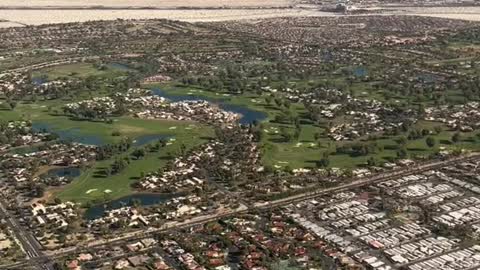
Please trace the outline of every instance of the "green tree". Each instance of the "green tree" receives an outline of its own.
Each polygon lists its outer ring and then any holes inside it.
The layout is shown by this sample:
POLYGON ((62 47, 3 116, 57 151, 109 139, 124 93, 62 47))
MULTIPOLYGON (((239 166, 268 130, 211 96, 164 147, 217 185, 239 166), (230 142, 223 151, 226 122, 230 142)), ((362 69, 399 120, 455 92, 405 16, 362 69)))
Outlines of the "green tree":
POLYGON ((8 104, 11 110, 14 110, 16 108, 17 104, 17 102, 13 101, 9 101, 8 104))
POLYGON ((436 141, 434 137, 430 136, 426 138, 426 143, 428 147, 432 148, 436 145, 436 141))
POLYGON ((408 152, 406 148, 404 147, 400 148, 397 152, 397 157, 402 159, 407 158, 408 154, 408 152))
POLYGON ((286 128, 281 128, 280 133, 280 134, 286 143, 287 142, 291 142, 294 136, 293 135, 293 134, 289 132, 286 128))
POLYGON ((460 141, 461 139, 461 134, 458 132, 457 132, 453 134, 451 139, 452 141, 452 142, 456 143, 460 141))
POLYGON ((144 149, 142 148, 138 148, 140 149, 136 149, 132 152, 132 156, 136 158, 134 159, 139 159, 143 158, 146 154, 144 149))
POLYGON ((367 165, 370 166, 377 166, 378 164, 378 162, 376 158, 372 156, 373 157, 370 157, 367 161, 367 165))
POLYGON ((272 97, 271 96, 267 96, 266 98, 265 96, 265 102, 268 104, 266 105, 271 105, 272 101, 272 97))
POLYGON ((322 155, 322 158, 316 162, 316 166, 319 168, 324 168, 328 167, 330 163, 329 154, 328 152, 324 152, 322 155))

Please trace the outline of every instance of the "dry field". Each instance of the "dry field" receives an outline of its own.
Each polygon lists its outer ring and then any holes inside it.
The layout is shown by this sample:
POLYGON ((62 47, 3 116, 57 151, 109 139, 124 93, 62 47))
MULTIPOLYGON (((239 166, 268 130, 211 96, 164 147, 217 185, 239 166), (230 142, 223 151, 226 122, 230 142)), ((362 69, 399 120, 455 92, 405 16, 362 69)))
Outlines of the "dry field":
POLYGON ((83 22, 94 20, 114 20, 118 18, 127 19, 153 19, 162 18, 174 20, 179 20, 191 22, 204 21, 215 21, 238 20, 268 18, 278 17, 307 16, 331 16, 331 14, 314 11, 291 9, 270 9, 266 10, 256 9, 252 10, 232 9, 224 10, 0 10, 0 19, 4 19, 13 22, 17 22, 30 25, 37 25, 51 23, 83 22))
POLYGON ((399 9, 409 13, 415 13, 436 14, 480 14, 480 7, 478 6, 467 6, 463 7, 403 7, 399 8, 399 9))
MULTIPOLYGON (((70 9, 66 10, 58 9, 0 9, 0 19, 11 21, 0 23, 0 28, 4 27, 19 26, 23 24, 34 25, 53 23, 84 22, 94 20, 135 19, 157 19, 161 18, 186 21, 190 22, 207 21, 250 20, 279 17, 337 16, 337 14, 321 12, 316 9, 288 8, 271 8, 267 9, 255 8, 260 6, 267 7, 288 5, 298 1, 296 0, 244 0, 240 1, 226 0, 138 0, 134 1, 130 0, 0 0, 0 7, 13 6, 41 6, 45 7, 50 5, 61 6, 72 6, 77 5, 81 6, 98 5, 121 7, 133 6, 152 6, 164 9, 84 9, 70 9), (229 9, 174 9, 181 6, 204 7, 219 7, 223 5, 233 7, 229 9), (243 9, 239 7, 250 7, 250 9, 243 9)), ((476 21, 480 21, 480 7, 402 7, 398 8, 388 8, 387 12, 381 15, 412 15, 476 21)))
POLYGON ((204 21, 217 21, 251 19, 298 16, 311 16, 322 15, 319 11, 290 8, 298 0, 180 0, 63 0, 0 0, 0 8, 10 7, 7 9, 0 9, 0 20, 6 20, 12 22, 0 24, 0 27, 7 27, 21 24, 36 25, 51 23, 83 22, 94 20, 139 19, 156 19, 161 18, 191 22, 204 21), (95 9, 94 6, 112 7, 116 9, 95 9), (132 7, 152 7, 158 9, 136 9, 132 7), (208 9, 208 8, 228 7, 228 9, 208 9), (190 7, 195 9, 177 9, 181 7, 190 7), (33 9, 23 9, 19 7, 28 7, 33 9), (66 6, 70 9, 61 9, 66 6))
POLYGON ((434 17, 452 19, 456 19, 474 21, 480 21, 480 7, 476 6, 477 7, 417 7, 401 7, 402 11, 398 13, 401 14, 434 17))
POLYGON ((13 27, 23 26, 22 24, 11 22, 4 22, 0 21, 0 28, 4 28, 13 27))
POLYGON ((451 19, 465 20, 472 21, 480 21, 480 14, 469 14, 447 13, 444 13, 440 14, 417 14, 415 15, 422 16, 433 17, 451 19))
POLYGON ((17 7, 21 6, 26 7, 43 7, 47 6, 66 7, 79 7, 94 6, 117 7, 153 7, 164 8, 187 7, 285 7, 293 4, 294 0, 224 0, 143 0, 0 0, 0 7, 17 7))

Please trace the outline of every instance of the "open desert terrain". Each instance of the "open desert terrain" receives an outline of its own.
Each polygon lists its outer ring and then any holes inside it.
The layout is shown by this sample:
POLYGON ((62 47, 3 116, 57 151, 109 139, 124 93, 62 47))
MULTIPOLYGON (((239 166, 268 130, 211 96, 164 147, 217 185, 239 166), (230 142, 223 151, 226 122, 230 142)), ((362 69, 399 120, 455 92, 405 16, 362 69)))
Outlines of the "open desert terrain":
POLYGON ((191 22, 204 21, 219 21, 236 20, 255 19, 279 17, 329 16, 333 16, 333 14, 310 10, 288 9, 268 9, 264 10, 260 9, 247 10, 243 9, 232 9, 210 10, 205 9, 197 10, 107 10, 96 9, 87 11, 83 10, 1 10, 0 18, 9 21, 4 23, 0 22, 0 27, 9 27, 13 24, 18 26, 25 25, 37 25, 53 23, 82 22, 96 20, 114 20, 118 18, 127 19, 156 19, 161 18, 191 22))
POLYGON ((401 9, 397 10, 392 9, 391 12, 408 15, 412 15, 434 17, 450 19, 455 19, 471 21, 480 21, 480 7, 476 6, 470 6, 468 7, 402 7, 401 9))
MULTIPOLYGON (((240 1, 228 0, 187 0, 183 1, 165 0, 100 0, 96 1, 92 0, 1 0, 0 5, 0 28, 15 26, 36 25, 55 23, 83 22, 97 20, 134 19, 167 19, 191 22, 208 21, 246 20, 279 17, 339 16, 345 16, 341 13, 327 12, 320 11, 321 6, 311 5, 304 5, 299 0, 244 0, 240 1)), ((372 11, 372 15, 405 15, 434 17, 473 21, 480 21, 480 7, 395 7, 369 4, 360 7, 372 11), (378 10, 383 10, 379 14, 378 10)))
POLYGON ((165 8, 188 7, 284 7, 292 5, 295 1, 291 0, 264 0, 260 1, 256 0, 243 0, 239 1, 231 0, 187 0, 183 1, 167 0, 101 0, 99 1, 91 0, 21 0, 1 0, 0 7, 85 7, 94 6, 117 7, 144 7, 165 8))
POLYGON ((320 16, 334 15, 329 13, 320 12, 316 9, 307 9, 295 8, 296 0, 244 0, 240 1, 228 0, 188 0, 184 1, 164 0, 102 0, 96 1, 90 0, 3 0, 0 3, 0 28, 5 27, 54 23, 82 22, 96 20, 135 19, 159 19, 159 18, 192 22, 201 21, 218 21, 252 19, 279 17, 320 16))

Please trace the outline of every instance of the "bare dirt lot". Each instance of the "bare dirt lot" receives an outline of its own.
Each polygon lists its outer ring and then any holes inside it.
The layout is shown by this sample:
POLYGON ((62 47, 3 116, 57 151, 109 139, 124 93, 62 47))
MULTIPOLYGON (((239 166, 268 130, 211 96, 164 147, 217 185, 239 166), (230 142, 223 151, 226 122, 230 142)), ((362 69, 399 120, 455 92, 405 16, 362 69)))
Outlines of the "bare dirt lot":
POLYGON ((413 15, 433 17, 453 19, 467 20, 472 21, 480 21, 480 7, 431 7, 427 8, 411 7, 402 8, 404 12, 405 12, 409 15, 413 15))
POLYGON ((309 16, 322 15, 316 10, 309 10, 292 8, 297 0, 184 0, 180 1, 176 0, 0 0, 0 20, 9 21, 1 23, 0 27, 6 27, 26 25, 37 25, 51 23, 83 22, 93 20, 138 19, 156 19, 160 18, 193 22, 200 21, 216 21, 269 18, 276 17, 309 16))
MULTIPOLYGON (((344 16, 337 13, 321 12, 316 8, 286 7, 295 4, 297 0, 245 0, 241 1, 227 0, 187 0, 183 1, 165 0, 100 0, 96 1, 92 0, 0 0, 0 22, 0 28, 6 27, 55 23, 84 22, 94 20, 139 19, 165 19, 186 21, 190 22, 207 21, 252 20, 265 18, 286 17, 335 16, 344 16), (133 7, 154 7, 158 9, 137 9, 133 7), (181 9, 187 6, 192 9, 181 9), (98 8, 99 4, 105 8, 98 8), (21 7, 31 7, 27 9, 21 7)), ((456 19, 472 21, 480 21, 480 7, 404 7, 390 8, 386 7, 381 14, 386 16, 395 15, 410 15, 456 19)))
POLYGON ((99 0, 0 0, 0 7, 43 7, 49 6, 62 7, 83 7, 94 6, 117 7, 151 7, 164 8, 187 7, 285 7, 291 5, 296 1, 292 0, 242 0, 238 1, 234 0, 183 0, 181 1, 175 0, 99 0))
MULTIPOLYGON (((219 21, 236 20, 255 19, 279 17, 297 17, 320 16, 330 15, 328 13, 324 14, 322 12, 292 9, 268 9, 264 10, 260 9, 248 10, 234 9, 220 10, 0 10, 0 18, 13 22, 31 25, 37 25, 51 23, 83 22, 94 20, 114 20, 118 18, 127 19, 154 19, 161 18, 191 22, 204 21, 219 21)), ((11 26, 12 23, 4 25, 11 26)))

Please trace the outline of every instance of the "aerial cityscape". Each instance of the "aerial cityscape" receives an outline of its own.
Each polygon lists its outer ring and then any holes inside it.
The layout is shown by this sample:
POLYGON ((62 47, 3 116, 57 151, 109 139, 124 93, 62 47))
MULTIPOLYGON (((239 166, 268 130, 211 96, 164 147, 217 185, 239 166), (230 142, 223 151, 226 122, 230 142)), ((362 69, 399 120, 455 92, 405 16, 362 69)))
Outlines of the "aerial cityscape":
POLYGON ((480 270, 480 2, 476 0, 429 1, 317 0, 1 0, 0 5, 0 270, 79 270, 83 269, 198 270, 337 270, 480 270))

